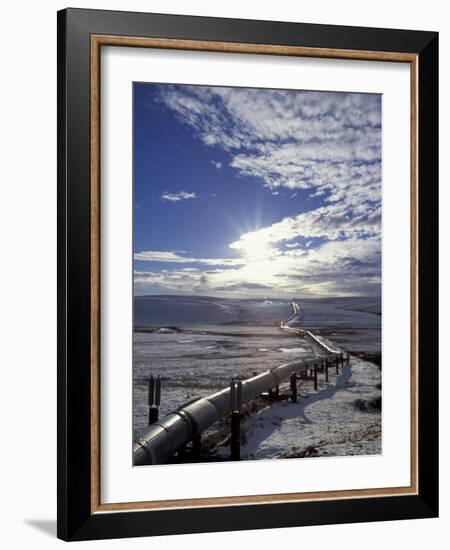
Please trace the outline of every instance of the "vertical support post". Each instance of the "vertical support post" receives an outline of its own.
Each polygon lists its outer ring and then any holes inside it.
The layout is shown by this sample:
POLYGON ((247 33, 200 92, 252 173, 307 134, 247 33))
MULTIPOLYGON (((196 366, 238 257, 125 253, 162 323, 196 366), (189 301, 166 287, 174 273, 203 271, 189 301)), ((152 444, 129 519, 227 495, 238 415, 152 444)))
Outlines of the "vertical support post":
POLYGON ((293 403, 297 403, 297 376, 295 372, 292 372, 290 377, 291 397, 293 403))
POLYGON ((231 416, 231 442, 230 446, 231 454, 231 459, 234 460, 239 461, 240 459, 240 415, 238 411, 232 411, 231 416))
POLYGON ((153 406, 150 407, 149 412, 149 425, 151 425, 157 422, 159 417, 159 412, 157 407, 153 405, 153 406))
POLYGON ((337 357, 335 358, 336 370, 336 375, 340 374, 339 373, 339 358, 337 357))
POLYGON ((161 399, 161 379, 159 375, 158 375, 155 381, 155 404, 157 408, 159 408, 161 399))
POLYGON ((154 404, 154 379, 153 375, 151 375, 148 382, 148 405, 149 407, 154 404))
POLYGON ((278 384, 275 388, 274 394, 276 399, 278 399, 280 394, 279 388, 278 384))
POLYGON ((148 422, 150 426, 154 421, 152 415, 152 408, 154 405, 154 379, 153 375, 151 375, 148 382, 148 407, 149 411, 148 422))
POLYGON ((329 376, 328 365, 328 360, 325 360, 325 373, 326 381, 328 384, 329 380, 329 376))
POLYGON ((231 460, 240 460, 241 431, 240 420, 240 416, 242 397, 242 381, 239 379, 232 379, 230 383, 230 397, 231 419, 231 435, 230 444, 231 460))
POLYGON ((318 387, 318 381, 317 368, 317 364, 314 364, 314 390, 317 391, 318 387))
POLYGON ((159 375, 156 379, 151 374, 149 381, 148 399, 149 413, 149 426, 158 421, 159 415, 159 410, 161 391, 161 380, 159 375))

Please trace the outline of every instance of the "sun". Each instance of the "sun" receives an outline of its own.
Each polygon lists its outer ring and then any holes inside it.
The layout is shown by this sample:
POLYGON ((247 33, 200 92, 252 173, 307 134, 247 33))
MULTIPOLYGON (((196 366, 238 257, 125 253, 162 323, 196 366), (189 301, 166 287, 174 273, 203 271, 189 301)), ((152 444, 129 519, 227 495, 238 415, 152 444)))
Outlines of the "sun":
POLYGON ((241 236, 239 240, 229 245, 232 248, 239 251, 246 260, 251 261, 258 261, 265 260, 271 255, 271 247, 266 238, 260 231, 254 231, 256 232, 247 233, 241 236))

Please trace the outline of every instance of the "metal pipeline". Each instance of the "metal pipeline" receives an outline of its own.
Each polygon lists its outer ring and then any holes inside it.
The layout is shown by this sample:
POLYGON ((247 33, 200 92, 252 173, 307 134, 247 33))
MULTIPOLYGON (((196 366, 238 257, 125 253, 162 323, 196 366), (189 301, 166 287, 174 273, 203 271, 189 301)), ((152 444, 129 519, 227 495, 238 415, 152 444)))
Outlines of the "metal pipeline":
POLYGON ((342 352, 340 350, 331 348, 324 342, 310 331, 306 329, 300 328, 296 328, 288 326, 284 322, 280 323, 281 330, 289 331, 304 337, 306 336, 310 338, 319 348, 327 354, 338 354, 342 352))
MULTIPOLYGON (((230 388, 228 387, 207 397, 198 399, 182 406, 177 410, 170 413, 162 419, 148 427, 134 447, 133 460, 134 465, 162 464, 184 445, 230 412, 230 388)), ((292 372, 299 373, 318 364, 326 358, 312 357, 286 363, 248 379, 242 381, 242 404, 253 400, 265 391, 275 387, 285 380, 289 379, 292 372)))

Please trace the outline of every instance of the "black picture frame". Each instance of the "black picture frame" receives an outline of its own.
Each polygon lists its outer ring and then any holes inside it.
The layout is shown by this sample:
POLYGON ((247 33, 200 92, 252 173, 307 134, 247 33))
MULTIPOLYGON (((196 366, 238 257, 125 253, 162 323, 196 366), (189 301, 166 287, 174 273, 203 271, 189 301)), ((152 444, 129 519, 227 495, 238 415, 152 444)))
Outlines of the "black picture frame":
POLYGON ((438 513, 438 147, 438 33, 430 32, 184 16, 78 9, 58 11, 58 528, 57 537, 66 540, 79 540, 266 528, 435 517, 438 513), (92 350, 91 327, 91 95, 91 35, 106 35, 287 46, 349 51, 382 52, 398 52, 417 56, 418 101, 417 108, 418 144, 418 364, 425 367, 418 370, 418 493, 413 495, 237 505, 92 513, 92 494, 93 476, 90 432, 92 428, 91 400, 92 390, 91 367, 92 350))

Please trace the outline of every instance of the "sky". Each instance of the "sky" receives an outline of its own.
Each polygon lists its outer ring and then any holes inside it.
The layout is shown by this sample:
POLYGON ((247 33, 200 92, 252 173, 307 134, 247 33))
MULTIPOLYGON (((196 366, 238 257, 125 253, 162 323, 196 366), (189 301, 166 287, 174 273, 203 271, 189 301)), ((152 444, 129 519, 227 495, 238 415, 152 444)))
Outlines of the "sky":
POLYGON ((288 298, 343 296, 372 296, 381 294, 381 95, 307 91, 133 83, 134 295, 181 294, 245 298, 273 297, 288 298))

